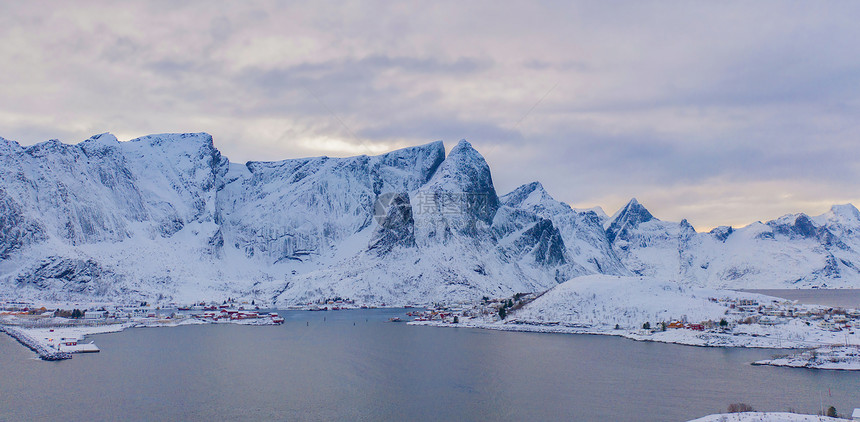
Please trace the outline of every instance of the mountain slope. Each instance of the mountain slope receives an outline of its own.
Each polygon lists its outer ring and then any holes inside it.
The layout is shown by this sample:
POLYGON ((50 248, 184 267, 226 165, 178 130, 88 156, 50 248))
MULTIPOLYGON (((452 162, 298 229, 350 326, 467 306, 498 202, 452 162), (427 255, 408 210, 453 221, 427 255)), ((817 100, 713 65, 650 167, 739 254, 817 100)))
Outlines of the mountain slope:
POLYGON ((815 217, 795 214, 737 229, 724 226, 701 234, 686 222, 661 222, 635 199, 609 218, 599 209, 578 211, 550 196, 539 182, 529 183, 499 197, 487 162, 467 141, 461 141, 446 154, 441 141, 379 155, 341 158, 320 157, 267 162, 232 163, 215 148, 211 135, 199 133, 152 135, 121 143, 111 134, 100 134, 73 146, 54 140, 26 147, 0 137, 0 296, 58 300, 126 300, 187 301, 238 296, 293 305, 333 297, 350 297, 369 304, 473 300, 480 297, 546 290, 560 282, 584 275, 646 276, 698 286, 739 288, 770 287, 860 287, 860 212, 851 205, 834 206, 829 213, 815 217))
POLYGON ((634 199, 608 221, 607 238, 613 238, 612 247, 627 268, 637 275, 676 280, 703 286, 719 288, 774 288, 857 287, 860 283, 860 272, 856 263, 860 262, 860 243, 856 232, 860 227, 860 213, 852 204, 835 206, 828 213, 815 217, 799 214, 787 215, 765 223, 757 222, 741 228, 719 227, 708 233, 698 233, 685 219, 680 223, 663 222, 654 217, 634 199))

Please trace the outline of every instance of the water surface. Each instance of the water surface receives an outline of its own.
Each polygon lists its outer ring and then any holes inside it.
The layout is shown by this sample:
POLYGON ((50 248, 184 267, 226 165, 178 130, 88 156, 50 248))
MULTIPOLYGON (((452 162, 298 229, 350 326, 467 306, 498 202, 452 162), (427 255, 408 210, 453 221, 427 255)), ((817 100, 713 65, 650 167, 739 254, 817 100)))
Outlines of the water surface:
POLYGON ((820 393, 824 403, 841 411, 860 406, 860 374, 854 373, 750 366, 749 362, 771 356, 775 351, 707 348, 643 342, 605 336, 525 333, 409 326, 384 321, 404 310, 368 310, 327 312, 281 312, 288 319, 284 326, 263 327, 216 325, 134 329, 119 333, 92 336, 103 352, 60 362, 43 362, 7 336, 0 336, 0 420, 543 420, 610 421, 684 421, 726 409, 730 402, 748 402, 758 409, 783 411, 791 408, 813 412, 818 409, 820 393))

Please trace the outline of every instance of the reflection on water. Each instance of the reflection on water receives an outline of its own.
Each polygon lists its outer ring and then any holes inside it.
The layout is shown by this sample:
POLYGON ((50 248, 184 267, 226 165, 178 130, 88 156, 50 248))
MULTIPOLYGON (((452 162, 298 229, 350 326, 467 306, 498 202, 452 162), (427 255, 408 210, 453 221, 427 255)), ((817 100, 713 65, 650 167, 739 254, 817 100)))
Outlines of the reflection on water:
POLYGON ((819 406, 819 393, 840 411, 857 405, 860 374, 750 366, 749 362, 773 355, 769 350, 714 349, 642 342, 604 336, 523 333, 408 326, 384 321, 404 310, 369 310, 329 312, 281 312, 288 320, 283 326, 263 327, 216 325, 139 329, 93 337, 102 349, 100 354, 80 355, 69 361, 53 363, 33 360, 31 353, 7 337, 0 338, 0 420, 107 419, 132 420, 486 420, 683 421, 725 409, 730 402, 748 402, 758 409, 785 410, 790 408, 814 412, 819 406))

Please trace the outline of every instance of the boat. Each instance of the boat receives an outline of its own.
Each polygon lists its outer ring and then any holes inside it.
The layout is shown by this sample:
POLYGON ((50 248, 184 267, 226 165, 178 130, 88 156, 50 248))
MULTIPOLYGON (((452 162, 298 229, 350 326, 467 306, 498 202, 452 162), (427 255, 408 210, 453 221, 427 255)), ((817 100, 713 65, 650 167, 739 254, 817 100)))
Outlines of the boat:
POLYGON ((403 320, 399 317, 391 317, 393 318, 389 318, 388 322, 403 322, 403 320))

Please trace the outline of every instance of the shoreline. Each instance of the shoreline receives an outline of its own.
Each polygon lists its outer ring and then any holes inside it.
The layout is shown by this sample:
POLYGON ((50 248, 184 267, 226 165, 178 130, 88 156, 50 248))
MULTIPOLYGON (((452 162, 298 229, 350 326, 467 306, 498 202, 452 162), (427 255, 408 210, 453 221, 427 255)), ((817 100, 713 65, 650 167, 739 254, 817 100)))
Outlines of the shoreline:
POLYGON ((500 331, 561 334, 614 336, 636 341, 665 343, 689 346, 715 348, 739 348, 785 350, 800 349, 810 349, 822 346, 814 342, 793 341, 776 339, 771 337, 760 337, 745 335, 736 335, 707 332, 694 332, 687 330, 676 330, 658 331, 648 334, 641 334, 629 331, 609 329, 603 330, 593 328, 556 325, 521 324, 513 323, 481 322, 461 319, 459 323, 452 323, 441 321, 409 321, 407 325, 452 328, 474 328, 500 331))
POLYGON ((841 346, 821 347, 785 356, 781 356, 770 359, 760 360, 752 363, 752 365, 811 369, 828 370, 860 371, 860 346, 841 346))
POLYGON ((99 352, 100 350, 93 342, 87 343, 82 343, 87 336, 120 332, 133 328, 164 328, 193 325, 226 324, 253 326, 266 326, 279 325, 264 318, 241 320, 209 320, 188 317, 180 319, 164 320, 150 320, 143 318, 138 320, 109 322, 105 321, 91 324, 76 322, 71 324, 67 321, 54 321, 56 325, 44 324, 39 326, 27 327, 21 324, 0 323, 0 332, 4 332, 23 345, 37 353, 41 359, 49 361, 71 359, 73 354, 82 353, 99 352), (23 341, 20 337, 27 338, 23 341))

